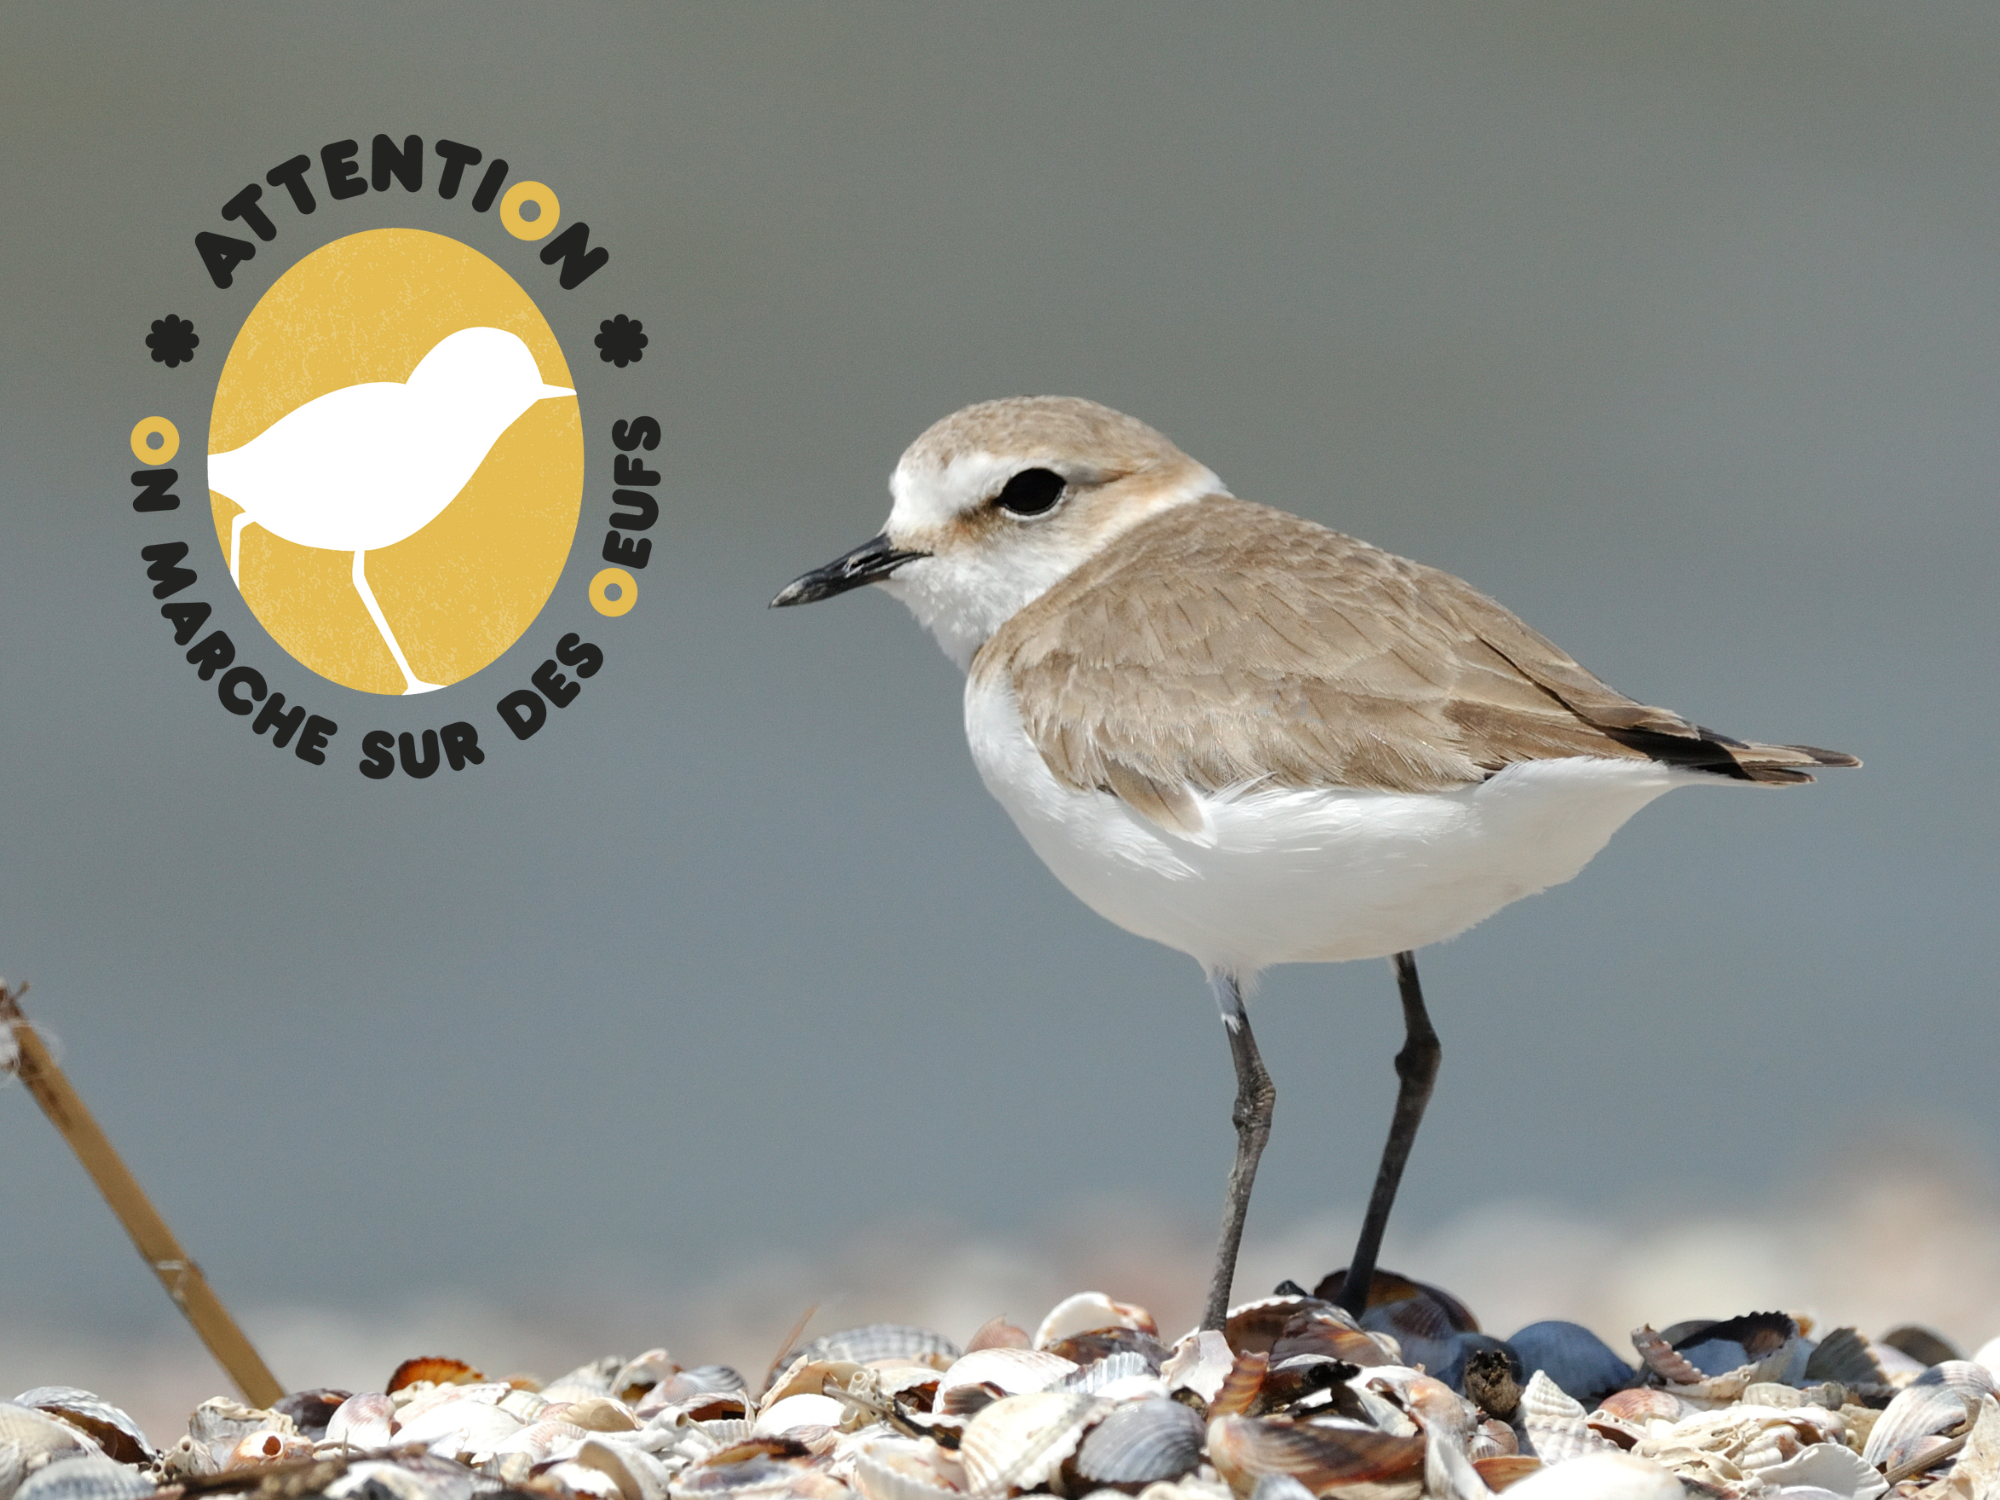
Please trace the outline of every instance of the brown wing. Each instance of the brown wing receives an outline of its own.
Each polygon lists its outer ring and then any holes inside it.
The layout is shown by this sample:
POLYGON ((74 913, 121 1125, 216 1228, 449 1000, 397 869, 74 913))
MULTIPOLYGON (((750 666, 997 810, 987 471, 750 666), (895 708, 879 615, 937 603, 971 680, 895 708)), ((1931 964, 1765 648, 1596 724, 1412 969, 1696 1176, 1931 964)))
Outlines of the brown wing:
POLYGON ((1194 815, 1188 789, 1210 792, 1254 782, 1297 788, 1340 786, 1397 791, 1437 791, 1476 782, 1517 761, 1572 756, 1659 759, 1762 782, 1810 780, 1798 766, 1853 763, 1850 757, 1798 747, 1741 744, 1612 691, 1541 635, 1462 581, 1282 512, 1216 495, 1144 521, 1006 623, 979 652, 974 675, 1003 674, 1015 689, 1028 733, 1057 779, 1072 787, 1109 789, 1166 826, 1186 826, 1194 815))

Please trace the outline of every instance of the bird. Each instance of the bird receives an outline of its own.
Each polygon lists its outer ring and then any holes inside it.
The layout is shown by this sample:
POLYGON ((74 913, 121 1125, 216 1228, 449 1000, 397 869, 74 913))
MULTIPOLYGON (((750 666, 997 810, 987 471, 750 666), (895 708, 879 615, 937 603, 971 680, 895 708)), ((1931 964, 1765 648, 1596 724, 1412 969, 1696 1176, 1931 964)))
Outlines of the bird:
POLYGON ((406 382, 366 382, 328 391, 285 414, 244 446, 208 455, 208 487, 241 507, 231 526, 229 573, 240 589, 240 535, 252 523, 301 546, 353 552, 353 585, 406 681, 405 696, 438 688, 416 677, 365 577, 365 554, 413 536, 452 504, 502 435, 531 407, 543 400, 575 396, 574 389, 543 383, 534 355, 516 334, 491 327, 467 327, 441 338, 417 363, 406 382))
POLYGON ((1462 580, 1288 513, 1236 498, 1214 473, 1143 422, 1085 399, 1039 396, 975 403, 935 423, 904 452, 890 479, 891 512, 881 533, 784 587, 772 607, 799 606, 873 584, 903 602, 965 673, 964 728, 980 777, 1039 857, 1073 894, 1114 924, 1195 958, 1217 1002, 1236 1077, 1236 1149, 1202 1327, 1223 1327, 1256 1169, 1269 1134, 1276 1091, 1252 1034, 1245 998, 1261 970, 1282 963, 1390 958, 1406 1023, 1392 1123, 1338 1302, 1357 1318, 1366 1308, 1384 1230, 1443 1055, 1416 973, 1415 949, 1459 934, 1515 900, 1571 879, 1640 808, 1677 786, 1773 786, 1810 782, 1815 768, 1857 766, 1854 756, 1813 747, 1739 741, 1617 693, 1509 611, 1462 580))

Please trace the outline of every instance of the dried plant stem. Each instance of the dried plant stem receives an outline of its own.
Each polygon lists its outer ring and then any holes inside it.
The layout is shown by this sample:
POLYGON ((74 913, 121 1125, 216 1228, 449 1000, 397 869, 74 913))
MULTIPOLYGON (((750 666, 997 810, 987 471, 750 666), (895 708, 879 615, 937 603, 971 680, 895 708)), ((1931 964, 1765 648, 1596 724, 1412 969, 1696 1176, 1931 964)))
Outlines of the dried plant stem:
POLYGON ((0 981, 0 1021, 11 1033, 16 1052, 12 1069, 74 1152, 168 1294, 227 1374, 254 1406, 267 1407, 285 1392, 169 1229, 19 1008, 19 991, 0 981))

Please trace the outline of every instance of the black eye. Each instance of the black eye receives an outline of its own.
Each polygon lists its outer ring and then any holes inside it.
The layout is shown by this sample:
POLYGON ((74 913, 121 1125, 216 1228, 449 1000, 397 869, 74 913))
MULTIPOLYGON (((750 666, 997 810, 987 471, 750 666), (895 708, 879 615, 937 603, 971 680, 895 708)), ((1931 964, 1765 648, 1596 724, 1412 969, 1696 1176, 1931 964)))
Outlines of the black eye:
POLYGON ((1067 484, 1061 475, 1045 468, 1031 468, 1017 473, 1011 477, 992 503, 1016 515, 1031 516, 1045 514, 1057 504, 1067 484))

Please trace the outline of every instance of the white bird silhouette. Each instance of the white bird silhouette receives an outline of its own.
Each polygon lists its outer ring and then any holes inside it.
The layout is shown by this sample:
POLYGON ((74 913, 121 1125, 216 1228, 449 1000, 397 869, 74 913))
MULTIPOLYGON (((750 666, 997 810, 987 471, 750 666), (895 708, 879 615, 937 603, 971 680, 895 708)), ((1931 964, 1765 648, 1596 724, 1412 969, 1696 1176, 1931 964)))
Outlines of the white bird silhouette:
POLYGON ((208 487, 243 508, 231 526, 230 573, 240 588, 240 542, 243 529, 253 523, 294 544, 354 553, 353 583, 406 681, 405 695, 437 689, 415 676, 364 576, 364 554, 413 536, 451 504, 503 433, 537 401, 575 395, 572 389, 544 384, 533 355, 519 337, 503 330, 472 326, 447 335, 419 361, 406 382, 367 382, 328 392, 295 409, 243 446, 208 456, 208 487))

